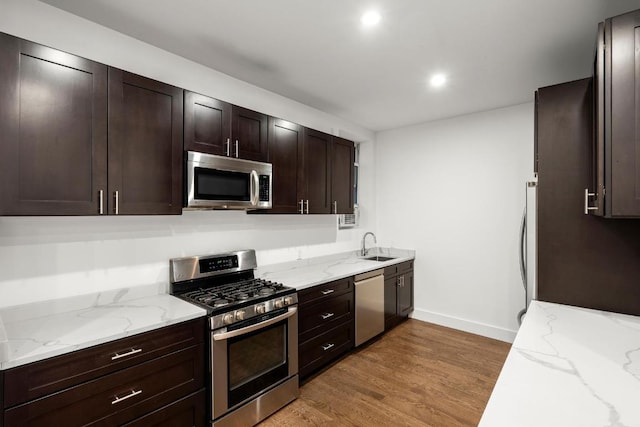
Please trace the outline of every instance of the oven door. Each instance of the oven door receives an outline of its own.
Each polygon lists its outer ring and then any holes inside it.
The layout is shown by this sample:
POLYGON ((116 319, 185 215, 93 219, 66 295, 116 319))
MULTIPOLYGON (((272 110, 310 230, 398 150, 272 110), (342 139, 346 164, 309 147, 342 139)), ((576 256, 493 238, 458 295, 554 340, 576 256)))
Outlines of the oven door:
POLYGON ((216 419, 238 406, 297 374, 298 370, 298 326, 297 307, 293 306, 286 309, 271 312, 253 321, 243 322, 232 330, 228 328, 213 332, 211 341, 212 385, 212 419, 216 419))

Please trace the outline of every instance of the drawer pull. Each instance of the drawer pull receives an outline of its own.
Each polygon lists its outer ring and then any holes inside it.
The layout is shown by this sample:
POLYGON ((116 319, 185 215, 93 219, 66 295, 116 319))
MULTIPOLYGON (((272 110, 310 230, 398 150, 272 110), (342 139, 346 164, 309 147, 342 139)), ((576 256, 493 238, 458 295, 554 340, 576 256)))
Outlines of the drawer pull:
POLYGON ((332 343, 331 344, 323 345, 322 346, 323 351, 327 351, 334 347, 336 345, 332 343))
POLYGON ((321 314, 322 320, 325 320, 330 318, 334 316, 334 313, 324 313, 326 314, 321 314))
POLYGON ((116 399, 111 402, 112 405, 117 404, 128 399, 138 395, 142 393, 142 390, 137 390, 139 391, 132 390, 131 393, 123 397, 116 397, 116 399))
POLYGON ((333 289, 327 289, 320 292, 324 295, 328 295, 336 291, 333 289))
POLYGON ((120 359, 126 357, 142 352, 142 349, 134 349, 132 348, 129 352, 121 354, 116 353, 111 359, 112 361, 120 359))

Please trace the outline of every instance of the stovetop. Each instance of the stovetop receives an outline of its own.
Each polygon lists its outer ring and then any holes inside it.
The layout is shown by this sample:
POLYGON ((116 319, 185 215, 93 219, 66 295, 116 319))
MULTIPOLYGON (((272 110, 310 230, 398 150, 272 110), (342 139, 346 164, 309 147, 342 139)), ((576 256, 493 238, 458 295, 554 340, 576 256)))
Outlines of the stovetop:
POLYGON ((290 309, 297 304, 296 290, 278 283, 254 277, 254 271, 257 266, 255 250, 243 250, 214 255, 185 257, 170 260, 170 272, 171 294, 206 309, 210 317, 209 322, 212 330, 229 327, 238 327, 250 322, 262 321, 266 317, 279 315, 279 313, 290 309))
POLYGON ((197 304, 206 307, 210 314, 217 314, 252 305, 279 297, 295 293, 295 289, 287 287, 279 283, 257 278, 237 282, 208 287, 201 287, 176 295, 186 300, 197 304))

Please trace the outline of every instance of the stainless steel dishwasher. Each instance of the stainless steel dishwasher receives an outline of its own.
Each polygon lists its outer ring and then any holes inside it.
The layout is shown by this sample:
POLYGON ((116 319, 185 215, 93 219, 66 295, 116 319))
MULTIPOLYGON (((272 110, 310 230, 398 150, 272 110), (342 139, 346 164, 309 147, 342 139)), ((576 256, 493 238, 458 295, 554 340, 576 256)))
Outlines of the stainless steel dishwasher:
POLYGON ((358 346, 384 331, 384 270, 380 269, 373 271, 361 274, 355 276, 355 345, 358 346))

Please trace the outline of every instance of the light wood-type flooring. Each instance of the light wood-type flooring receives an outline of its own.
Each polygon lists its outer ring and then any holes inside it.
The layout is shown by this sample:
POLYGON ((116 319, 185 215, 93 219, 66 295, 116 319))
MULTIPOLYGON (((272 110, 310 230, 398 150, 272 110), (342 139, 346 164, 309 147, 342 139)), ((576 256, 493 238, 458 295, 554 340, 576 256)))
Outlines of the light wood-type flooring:
POLYGON ((433 426, 437 427, 456 426, 477 426, 510 347, 507 343, 415 320, 409 319, 371 343, 355 351, 302 384, 299 398, 263 422, 258 426, 433 426))

